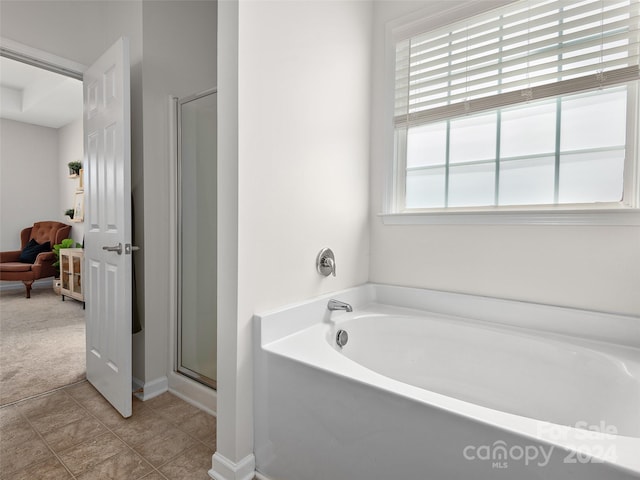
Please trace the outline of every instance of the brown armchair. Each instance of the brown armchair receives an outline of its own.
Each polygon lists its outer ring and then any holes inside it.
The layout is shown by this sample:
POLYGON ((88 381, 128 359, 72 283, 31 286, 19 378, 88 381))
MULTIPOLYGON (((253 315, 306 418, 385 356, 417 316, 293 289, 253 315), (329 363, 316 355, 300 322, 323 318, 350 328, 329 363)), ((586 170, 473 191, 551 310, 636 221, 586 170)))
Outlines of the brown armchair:
MULTIPOLYGON (((30 298, 32 284, 36 279, 56 276, 58 269, 52 265, 55 261, 55 256, 52 250, 38 254, 33 264, 20 262, 19 258, 22 250, 0 252, 0 280, 15 281, 22 281, 26 288, 26 298, 30 298)), ((21 232, 21 250, 25 247, 32 238, 39 244, 50 242, 51 248, 69 236, 71 229, 70 225, 54 221, 35 222, 32 227, 25 228, 21 232)))

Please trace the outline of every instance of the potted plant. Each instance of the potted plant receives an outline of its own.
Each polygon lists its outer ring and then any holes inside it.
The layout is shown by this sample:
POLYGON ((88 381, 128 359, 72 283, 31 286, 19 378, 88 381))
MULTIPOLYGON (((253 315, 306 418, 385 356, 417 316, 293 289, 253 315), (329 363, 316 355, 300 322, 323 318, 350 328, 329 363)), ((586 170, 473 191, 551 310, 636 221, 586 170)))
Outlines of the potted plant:
POLYGON ((82 167, 82 165, 80 161, 73 161, 68 163, 68 166, 70 175, 79 175, 80 170, 82 167))
MULTIPOLYGON (((68 238, 62 240, 60 244, 55 244, 52 249, 53 252, 56 259, 52 266, 57 268, 57 274, 54 278, 53 283, 53 288, 55 293, 59 295, 61 294, 60 264, 60 249, 65 248, 81 248, 82 244, 75 242, 72 238, 68 238)), ((73 213, 73 210, 70 211, 73 213)))

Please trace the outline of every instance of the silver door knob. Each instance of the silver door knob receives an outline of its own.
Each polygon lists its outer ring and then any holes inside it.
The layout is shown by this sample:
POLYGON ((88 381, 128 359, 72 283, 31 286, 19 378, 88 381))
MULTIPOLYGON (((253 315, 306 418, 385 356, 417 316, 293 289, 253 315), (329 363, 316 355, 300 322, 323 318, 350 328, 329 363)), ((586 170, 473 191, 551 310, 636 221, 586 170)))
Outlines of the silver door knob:
POLYGON ((123 250, 122 248, 122 244, 120 243, 119 243, 115 246, 103 246, 102 248, 103 250, 111 252, 115 252, 119 255, 121 255, 123 250))

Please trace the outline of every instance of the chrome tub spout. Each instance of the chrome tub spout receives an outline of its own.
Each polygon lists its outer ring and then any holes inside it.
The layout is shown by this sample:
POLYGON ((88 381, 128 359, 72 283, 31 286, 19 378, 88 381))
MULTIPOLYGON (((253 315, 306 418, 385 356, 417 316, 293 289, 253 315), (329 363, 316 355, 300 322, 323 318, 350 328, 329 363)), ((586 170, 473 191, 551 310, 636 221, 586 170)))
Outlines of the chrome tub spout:
POLYGON ((330 311, 339 310, 344 310, 347 312, 352 312, 353 310, 350 304, 333 299, 330 299, 327 306, 330 311))

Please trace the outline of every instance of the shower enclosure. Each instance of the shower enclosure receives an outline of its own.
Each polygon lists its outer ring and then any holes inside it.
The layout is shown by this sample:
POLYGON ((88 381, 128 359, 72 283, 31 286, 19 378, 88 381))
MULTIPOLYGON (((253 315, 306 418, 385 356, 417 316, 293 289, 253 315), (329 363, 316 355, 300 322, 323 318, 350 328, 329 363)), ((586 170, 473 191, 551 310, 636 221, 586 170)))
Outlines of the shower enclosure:
POLYGON ((178 237, 177 242, 178 257, 177 280, 178 309, 177 336, 177 371, 212 388, 216 388, 217 352, 216 344, 217 326, 216 310, 217 306, 217 167, 216 155, 217 141, 217 127, 216 123, 217 97, 215 89, 176 100, 178 133, 177 212, 178 237))

